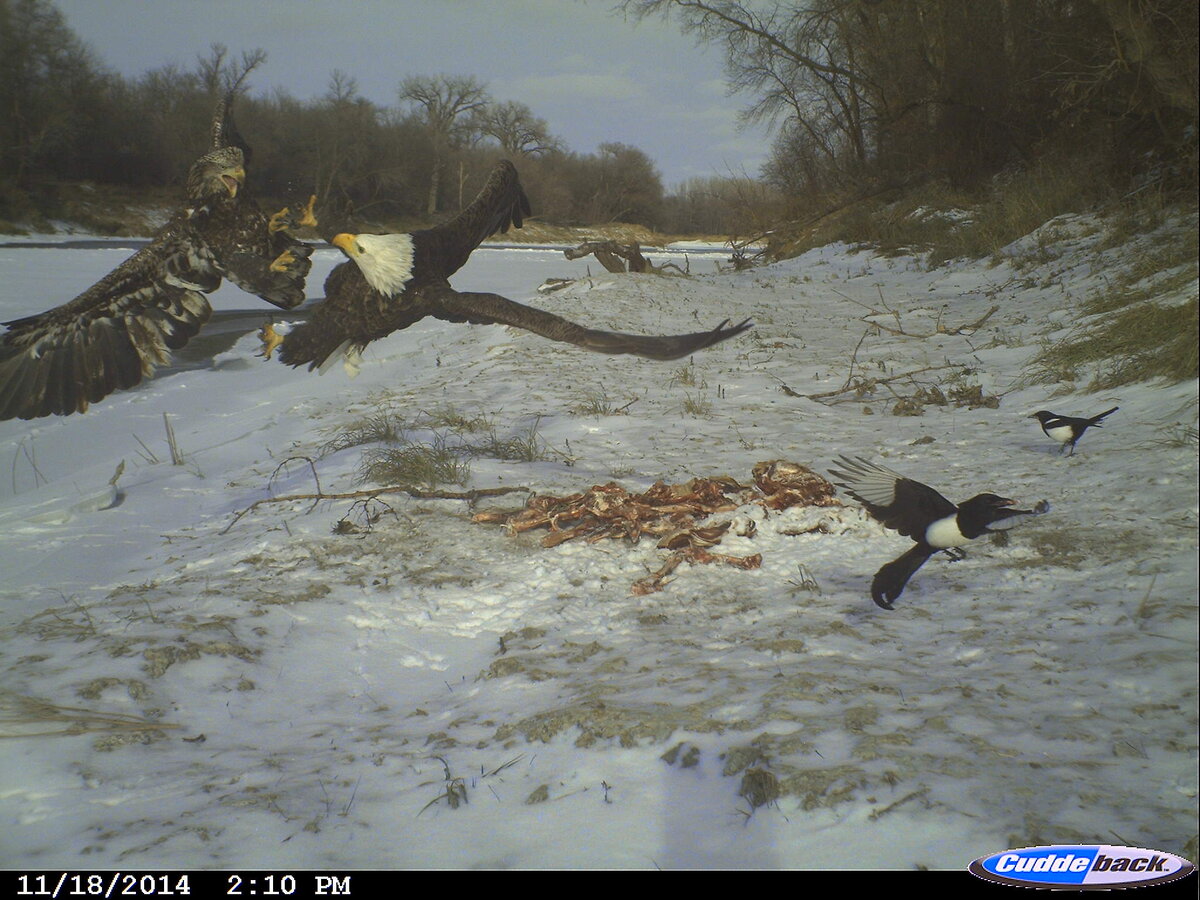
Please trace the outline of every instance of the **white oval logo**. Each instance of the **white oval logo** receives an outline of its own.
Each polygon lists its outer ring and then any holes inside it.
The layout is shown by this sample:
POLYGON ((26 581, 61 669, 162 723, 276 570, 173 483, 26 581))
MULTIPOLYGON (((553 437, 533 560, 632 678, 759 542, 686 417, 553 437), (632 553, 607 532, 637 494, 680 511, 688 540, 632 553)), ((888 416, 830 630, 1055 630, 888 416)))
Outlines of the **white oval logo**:
POLYGON ((1166 882, 1187 876, 1196 870, 1196 866, 1181 857, 1160 851, 1112 845, 1054 845, 1012 849, 977 859, 967 867, 971 873, 983 879, 1002 884, 1047 888, 1108 889, 1143 886, 1166 882))

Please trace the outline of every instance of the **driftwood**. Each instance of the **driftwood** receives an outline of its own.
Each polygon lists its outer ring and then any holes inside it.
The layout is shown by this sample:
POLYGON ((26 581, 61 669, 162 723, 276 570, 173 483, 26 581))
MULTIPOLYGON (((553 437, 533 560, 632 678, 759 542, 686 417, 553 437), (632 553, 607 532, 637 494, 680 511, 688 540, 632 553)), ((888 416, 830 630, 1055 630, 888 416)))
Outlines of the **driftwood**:
POLYGON ((683 274, 688 274, 671 262, 658 267, 643 256, 638 242, 622 243, 612 240, 583 242, 575 248, 564 250, 564 256, 569 260, 579 259, 593 254, 608 272, 623 273, 627 272, 660 274, 670 267, 683 274))

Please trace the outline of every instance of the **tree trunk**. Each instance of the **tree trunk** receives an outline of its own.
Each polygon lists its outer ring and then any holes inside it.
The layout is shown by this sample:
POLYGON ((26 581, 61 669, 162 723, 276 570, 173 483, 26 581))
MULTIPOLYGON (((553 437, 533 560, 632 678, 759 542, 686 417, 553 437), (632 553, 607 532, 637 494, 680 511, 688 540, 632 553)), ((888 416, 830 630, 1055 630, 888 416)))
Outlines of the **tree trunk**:
POLYGON ((442 173, 444 166, 444 162, 441 157, 436 157, 433 166, 430 178, 430 186, 426 211, 427 215, 432 217, 436 214, 438 206, 438 198, 442 173))

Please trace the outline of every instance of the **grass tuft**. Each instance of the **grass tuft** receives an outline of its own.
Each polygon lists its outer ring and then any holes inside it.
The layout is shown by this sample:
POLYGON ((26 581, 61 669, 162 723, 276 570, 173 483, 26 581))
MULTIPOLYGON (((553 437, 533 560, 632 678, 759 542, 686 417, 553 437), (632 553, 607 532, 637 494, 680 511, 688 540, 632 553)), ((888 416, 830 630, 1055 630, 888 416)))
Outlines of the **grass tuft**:
POLYGON ((490 429, 494 431, 491 418, 485 415, 468 416, 461 413, 451 405, 443 405, 430 410, 422 410, 413 425, 434 429, 443 428, 459 433, 468 432, 473 433, 490 429))
POLYGON ((627 415, 629 407, 639 399, 635 395, 618 407, 602 387, 599 391, 591 390, 585 393, 580 400, 568 408, 569 413, 579 416, 602 417, 616 415, 627 415))
POLYGON ((437 434, 431 443, 402 440, 395 446, 373 448, 364 452, 359 474, 360 483, 374 483, 390 486, 410 486, 429 490, 443 484, 465 485, 470 476, 470 461, 461 455, 461 448, 448 445, 445 434, 437 434))
POLYGON ((508 461, 525 462, 535 462, 550 459, 554 454, 538 432, 540 416, 530 426, 527 432, 508 438, 501 438, 493 427, 490 432, 488 439, 483 442, 464 444, 462 448, 472 455, 508 461))
POLYGON ((690 393, 685 393, 685 398, 682 404, 682 410, 685 414, 701 418, 706 418, 710 416, 712 412, 713 406, 712 402, 703 395, 699 394, 694 395, 690 393))
POLYGON ((349 426, 323 445, 321 449, 321 456, 328 456, 345 449, 375 443, 402 443, 405 439, 405 425, 393 412, 379 411, 356 423, 349 426))
POLYGON ((465 416, 447 405, 432 410, 420 410, 413 421, 407 422, 394 412, 382 410, 350 425, 323 445, 322 455, 365 445, 373 445, 363 451, 357 478, 360 483, 429 489, 446 484, 465 485, 470 478, 471 459, 483 457, 518 462, 536 462, 562 456, 551 449, 539 433, 540 416, 524 431, 509 437, 501 436, 486 415, 465 416), (487 430, 482 439, 477 433, 487 430))

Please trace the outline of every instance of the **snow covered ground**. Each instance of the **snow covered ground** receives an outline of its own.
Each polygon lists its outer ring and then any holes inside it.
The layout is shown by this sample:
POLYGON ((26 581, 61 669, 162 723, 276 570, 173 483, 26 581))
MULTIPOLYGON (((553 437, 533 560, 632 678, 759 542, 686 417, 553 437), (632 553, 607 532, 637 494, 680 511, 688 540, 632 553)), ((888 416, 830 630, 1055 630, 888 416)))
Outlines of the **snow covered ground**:
MULTIPOLYGON (((270 308, 227 286, 217 294, 218 317, 170 371, 77 417, 0 423, 0 716, 0 866, 31 868, 768 867, 955 868, 1009 846, 1107 841, 1195 856, 1197 827, 1197 513, 1197 383, 1139 385, 1097 395, 1022 384, 1026 363, 1076 325, 1074 306, 1130 260, 1136 247, 1099 252, 1094 221, 1065 220, 1050 260, 962 263, 928 272, 919 260, 828 247, 779 264, 728 274, 693 256, 690 278, 597 274, 556 293, 537 295, 542 280, 586 273, 551 250, 479 250, 454 284, 491 290, 609 329, 673 334, 753 316, 754 331, 678 364, 595 355, 514 330, 427 321, 369 347, 359 376, 309 374, 256 358, 253 332, 270 308), (517 486, 562 495, 614 480, 632 489, 720 474, 748 483, 755 462, 785 458, 825 472, 840 453, 877 460, 960 501, 985 489, 1053 509, 998 544, 976 542, 963 562, 931 559, 890 612, 874 607, 867 592, 874 570, 910 546, 857 508, 739 510, 758 524, 754 536, 726 536, 719 552, 763 557, 759 569, 683 564, 662 591, 638 597, 629 588, 666 560, 653 541, 540 544, 544 534, 471 523, 466 502, 384 495, 367 510, 350 500, 253 504, 267 497, 316 491, 310 458, 324 492, 355 491, 364 445, 327 452, 332 441, 383 413, 411 425, 413 439, 522 438, 543 450, 537 461, 472 458, 470 487, 517 486), (1065 459, 1028 416, 1037 409, 1088 415, 1122 407, 1065 459), (922 416, 891 415, 899 398, 999 398, 998 406, 924 405, 922 416), (171 465, 163 414, 168 416, 183 464, 171 465), (950 334, 996 307, 974 334, 950 334)), ((8 320, 69 299, 118 263, 128 249, 37 249, 0 247, 0 316, 8 320)), ((337 254, 319 250, 308 293, 315 298, 337 254)), ((515 492, 478 505, 517 508, 527 495, 515 492)))

